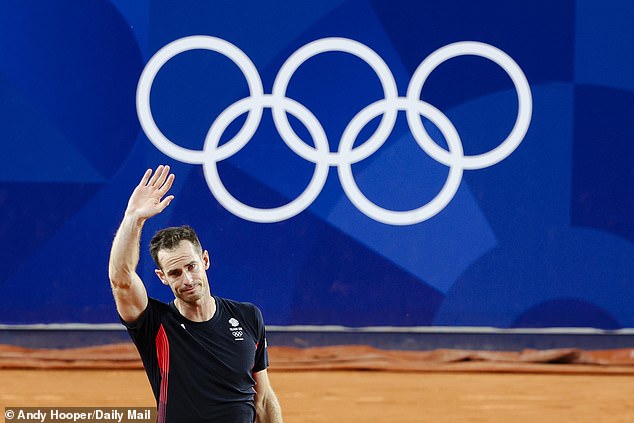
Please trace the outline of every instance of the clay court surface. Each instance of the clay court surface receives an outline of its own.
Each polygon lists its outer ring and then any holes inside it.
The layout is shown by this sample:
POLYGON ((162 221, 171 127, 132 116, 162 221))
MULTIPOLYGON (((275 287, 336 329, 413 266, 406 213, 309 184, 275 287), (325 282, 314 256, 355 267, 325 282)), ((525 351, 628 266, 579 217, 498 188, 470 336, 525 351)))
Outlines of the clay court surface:
MULTIPOLYGON (((558 422, 634 422, 634 375, 579 374, 419 372, 352 371, 270 371, 270 376, 283 407, 286 423, 333 422, 558 422)), ((90 407, 119 406, 150 406, 155 404, 143 370, 0 370, 0 407, 13 406, 86 406, 90 407)))

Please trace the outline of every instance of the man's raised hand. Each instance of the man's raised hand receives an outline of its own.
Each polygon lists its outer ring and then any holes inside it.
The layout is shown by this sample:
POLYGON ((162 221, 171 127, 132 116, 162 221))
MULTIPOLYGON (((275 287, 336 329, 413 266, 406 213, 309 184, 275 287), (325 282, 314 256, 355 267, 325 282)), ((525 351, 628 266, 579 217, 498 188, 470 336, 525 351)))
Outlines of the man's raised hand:
POLYGON ((171 187, 176 175, 170 173, 170 166, 159 165, 154 173, 149 168, 145 173, 142 179, 133 192, 129 200, 125 215, 133 215, 138 218, 143 219, 147 219, 161 213, 169 204, 175 196, 171 195, 164 197, 171 187))

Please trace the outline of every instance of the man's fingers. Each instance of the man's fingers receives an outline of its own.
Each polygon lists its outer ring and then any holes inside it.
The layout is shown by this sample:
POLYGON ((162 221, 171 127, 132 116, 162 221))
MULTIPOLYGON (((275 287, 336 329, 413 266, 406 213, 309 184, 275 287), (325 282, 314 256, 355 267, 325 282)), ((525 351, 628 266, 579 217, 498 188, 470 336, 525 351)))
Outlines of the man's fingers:
POLYGON ((165 182, 159 189, 159 194, 163 195, 167 192, 168 192, 172 185, 175 178, 175 174, 170 174, 165 182))
POLYGON ((155 186, 157 189, 161 189, 162 186, 168 177, 170 169, 170 167, 166 165, 162 169, 158 178, 156 181, 155 186))
POLYGON ((174 198, 174 195, 170 195, 166 197, 159 203, 159 213, 163 211, 170 203, 174 198))
POLYGON ((163 165, 159 165, 149 181, 147 185, 150 186, 156 186, 158 179, 161 177, 164 167, 163 165))
MULTIPOLYGON (((175 174, 170 174, 170 167, 167 165, 159 165, 154 172, 150 169, 146 170, 139 185, 141 187, 154 188, 159 195, 159 199, 168 192, 172 185, 175 178, 175 174)), ((170 200, 162 208, 166 207, 170 200)))
POLYGON ((147 169, 141 180, 139 184, 139 186, 145 186, 148 182, 149 179, 152 174, 152 169, 147 169))

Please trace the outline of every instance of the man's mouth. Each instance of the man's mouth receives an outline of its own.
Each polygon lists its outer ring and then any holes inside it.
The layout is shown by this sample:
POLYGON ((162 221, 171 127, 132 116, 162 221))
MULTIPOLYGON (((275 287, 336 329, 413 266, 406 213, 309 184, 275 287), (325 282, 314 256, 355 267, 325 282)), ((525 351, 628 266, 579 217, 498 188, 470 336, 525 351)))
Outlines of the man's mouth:
POLYGON ((180 292, 183 293, 187 293, 193 291, 198 285, 198 284, 185 288, 181 289, 180 292))

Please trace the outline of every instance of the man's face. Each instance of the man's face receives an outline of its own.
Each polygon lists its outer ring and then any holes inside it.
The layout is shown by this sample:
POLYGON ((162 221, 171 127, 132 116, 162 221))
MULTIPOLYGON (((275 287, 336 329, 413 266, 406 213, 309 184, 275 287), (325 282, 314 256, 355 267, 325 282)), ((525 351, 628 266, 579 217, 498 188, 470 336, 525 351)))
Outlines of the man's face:
POLYGON ((192 243, 188 241, 181 241, 177 247, 172 250, 159 250, 158 257, 161 268, 154 271, 164 284, 169 285, 175 296, 184 302, 190 303, 194 303, 210 293, 206 271, 209 267, 210 262, 208 253, 205 249, 201 255, 196 249, 192 243))

